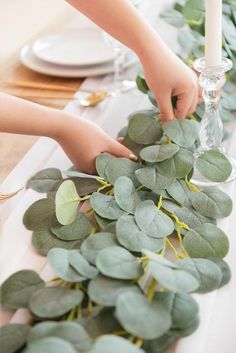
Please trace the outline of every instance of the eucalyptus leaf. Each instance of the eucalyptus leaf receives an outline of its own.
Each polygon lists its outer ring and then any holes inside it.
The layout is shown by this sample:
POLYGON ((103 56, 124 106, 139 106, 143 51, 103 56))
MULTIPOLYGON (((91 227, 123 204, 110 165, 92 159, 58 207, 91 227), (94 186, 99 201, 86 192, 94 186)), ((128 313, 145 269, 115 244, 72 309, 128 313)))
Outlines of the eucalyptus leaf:
POLYGON ((116 331, 120 331, 123 329, 122 328, 117 320, 114 315, 114 308, 108 307, 104 307, 99 309, 99 311, 97 311, 89 316, 88 317, 76 320, 76 322, 79 322, 85 329, 90 335, 92 337, 96 339, 101 336, 107 334, 111 334, 116 331))
POLYGON ((186 206, 186 207, 191 206, 191 193, 188 187, 184 181, 180 180, 176 180, 173 184, 168 187, 167 191, 170 196, 180 204, 186 206))
POLYGON ((183 8, 183 14, 186 19, 194 21, 198 23, 200 25, 204 18, 204 9, 205 11, 204 1, 202 0, 187 0, 187 1, 184 7, 183 8))
POLYGON ((152 201, 144 201, 137 206, 135 213, 135 220, 140 229, 144 232, 151 237, 156 238, 163 238, 173 233, 174 229, 174 224, 171 218, 158 209, 152 201))
POLYGON ((232 200, 227 194, 220 190, 216 188, 208 188, 201 192, 197 192, 191 191, 191 201, 193 206, 196 210, 198 212, 202 215, 207 217, 216 218, 223 218, 228 216, 231 214, 233 206, 232 200))
POLYGON ((168 308, 171 314, 172 320, 172 325, 171 329, 185 329, 191 322, 195 321, 197 316, 199 312, 199 308, 197 303, 189 294, 178 292, 158 292, 154 297, 162 301, 168 308))
POLYGON ((114 187, 114 193, 115 199, 120 208, 128 213, 130 213, 134 214, 134 212, 138 204, 142 201, 139 195, 136 191, 135 187, 132 181, 127 177, 121 177, 116 180, 114 187))
POLYGON ((206 223, 199 226, 189 231, 186 235, 184 239, 184 245, 188 253, 192 257, 198 258, 202 258, 217 257, 222 258, 226 256, 228 252, 229 248, 229 242, 227 237, 223 231, 214 225, 206 223))
POLYGON ((183 120, 175 120, 171 122, 164 123, 163 125, 163 129, 167 136, 174 142, 178 145, 182 147, 188 148, 192 146, 195 142, 198 137, 199 131, 199 125, 197 122, 190 120, 185 119, 183 120))
POLYGON ((29 207, 25 213, 23 218, 23 222, 26 228, 30 230, 38 231, 44 229, 49 223, 51 218, 54 214, 55 212, 55 208, 54 201, 50 199, 42 199, 35 202, 29 207))
POLYGON ((108 278, 101 275, 90 281, 88 288, 88 293, 91 300, 99 305, 108 306, 114 307, 116 303, 117 299, 121 293, 128 292, 132 292, 141 293, 137 285, 132 284, 128 281, 108 278))
POLYGON ((201 224, 210 223, 214 224, 216 223, 215 219, 209 218, 201 215, 195 210, 191 207, 181 207, 183 208, 178 208, 175 213, 179 220, 185 223, 190 229, 195 228, 201 225, 201 224))
POLYGON ((90 337, 83 327, 79 323, 71 322, 57 322, 48 321, 37 324, 32 328, 28 338, 29 343, 48 337, 57 337, 62 339, 72 344, 78 353, 84 353, 90 350, 92 346, 92 341, 90 337))
POLYGON ((97 189, 101 187, 101 184, 95 179, 91 178, 87 178, 75 177, 77 178, 72 178, 73 183, 74 182, 77 192, 78 193, 80 197, 86 196, 96 191, 97 191, 97 189))
POLYGON ((145 341, 143 347, 145 350, 145 352, 152 353, 165 353, 168 347, 172 345, 176 340, 176 336, 175 335, 171 335, 168 331, 168 333, 164 335, 159 338, 158 339, 145 341))
POLYGON ((140 156, 144 161, 152 163, 159 162, 166 160, 172 157, 178 152, 180 148, 177 145, 173 144, 166 144, 162 145, 155 145, 144 148, 140 153, 140 156))
POLYGON ((134 114, 129 121, 128 130, 128 134, 131 139, 135 142, 139 144, 148 145, 160 140, 161 139, 163 134, 160 123, 158 115, 156 112, 152 111, 142 112, 142 111, 134 114))
POLYGON ((153 261, 149 261, 147 265, 149 272, 152 276, 154 278, 166 289, 173 291, 183 292, 187 293, 191 293, 197 290, 199 286, 198 280, 193 276, 187 272, 181 269, 176 268, 172 268, 168 266, 164 266, 153 261))
POLYGON ((93 209, 99 216, 112 220, 116 220, 125 213, 124 212, 121 208, 120 208, 115 199, 116 198, 112 196, 108 196, 97 192, 93 193, 90 199, 90 202, 93 209))
POLYGON ((119 244, 118 243, 114 234, 106 232, 101 232, 95 234, 84 240, 81 247, 81 251, 83 255, 90 263, 95 264, 96 262, 96 258, 100 250, 104 249, 107 247, 115 246, 119 244))
POLYGON ((142 93, 146 94, 149 90, 149 88, 145 79, 143 75, 144 74, 139 73, 136 78, 136 81, 137 87, 142 93))
POLYGON ((79 272, 73 267, 71 265, 69 261, 70 256, 70 252, 67 250, 58 248, 54 248, 49 251, 49 252, 47 256, 49 264, 50 264, 53 270, 55 275, 65 281, 72 282, 80 282, 86 280, 86 276, 83 276, 81 272, 79 272))
POLYGON ((113 159, 109 161, 106 168, 106 173, 107 179, 113 186, 119 177, 124 176, 128 177, 134 182, 136 182, 135 176, 134 174, 136 170, 140 168, 140 164, 125 158, 113 158, 113 159))
POLYGON ((221 271, 217 265, 211 261, 207 259, 195 259, 187 258, 189 259, 179 260, 176 262, 179 267, 188 272, 195 277, 198 281, 200 285, 198 289, 197 290, 198 293, 206 293, 212 291, 216 289, 220 286, 222 279, 222 275, 221 271))
POLYGON ((105 154, 100 154, 96 159, 96 169, 100 177, 101 177, 106 180, 107 180, 106 172, 105 171, 108 164, 113 158, 112 156, 105 154))
POLYGON ((92 353, 112 353, 119 353, 123 352, 128 353, 145 353, 142 349, 138 348, 138 347, 127 340, 121 337, 113 335, 108 335, 100 338, 96 341, 92 350, 92 353))
POLYGON ((169 10, 168 10, 161 13, 160 17, 168 23, 178 28, 179 28, 183 27, 185 23, 185 19, 183 15, 179 12, 173 9, 169 10))
POLYGON ((56 206, 56 216, 60 224, 65 225, 67 225, 71 223, 75 220, 77 212, 78 205, 80 202, 80 198, 78 194, 74 183, 70 180, 65 180, 60 186, 56 194, 56 200, 55 198, 56 206))
POLYGON ((116 233, 118 241, 122 245, 127 249, 131 251, 139 252, 143 249, 154 250, 152 251, 158 252, 163 249, 164 245, 164 239, 153 238, 149 236, 139 228, 133 216, 125 215, 120 217, 117 223, 116 229, 116 233))
POLYGON ((49 225, 48 228, 42 229, 44 230, 34 231, 32 235, 32 243, 35 248, 41 255, 46 256, 51 249, 56 248, 71 249, 76 245, 78 241, 75 240, 71 241, 64 241, 56 237, 50 230, 49 225))
POLYGON ((98 273, 98 271, 95 267, 91 266, 87 260, 81 255, 79 251, 75 250, 69 252, 69 257, 68 257, 70 265, 79 273, 87 278, 92 279, 96 277, 98 273))
POLYGON ((57 352, 58 353, 77 353, 77 352, 74 347, 70 343, 65 340, 58 337, 47 337, 36 341, 34 341, 28 344, 26 349, 22 352, 25 353, 43 353, 41 352, 53 353, 57 352))
POLYGON ((127 331, 131 334, 137 336, 141 338, 151 340, 160 337, 167 332, 171 326, 171 317, 168 310, 164 304, 160 301, 155 299, 151 302, 144 296, 140 294, 130 292, 126 292, 121 294, 118 298, 116 306, 116 316, 123 327, 127 331))
POLYGON ((231 163, 227 157, 220 152, 216 150, 212 150, 205 152, 198 157, 196 161, 196 167, 200 172, 200 173, 208 179, 215 182, 223 182, 227 180, 230 176, 232 172, 232 167, 231 163))
POLYGON ((221 283, 220 282, 219 288, 224 286, 230 282, 232 276, 230 267, 229 266, 224 260, 217 258, 210 258, 210 261, 217 265, 220 269, 222 274, 222 278, 221 283))
POLYGON ((29 303, 29 307, 32 313, 37 317, 44 319, 50 319, 57 318, 70 311, 71 309, 80 304, 83 298, 83 293, 78 290, 72 290, 67 288, 57 287, 47 287, 38 290, 33 294, 31 298, 29 303))
POLYGON ((46 193, 56 191, 62 182, 63 180, 62 175, 60 170, 55 168, 50 168, 42 170, 29 179, 26 185, 27 188, 30 188, 38 192, 42 193, 46 193))
POLYGON ((11 324, 0 327, 0 337, 1 349, 1 353, 14 353, 21 349, 25 344, 29 333, 30 331, 30 326, 29 326, 25 324, 11 324))
POLYGON ((123 279, 133 279, 137 278, 141 276, 143 272, 142 271, 141 265, 135 257, 127 250, 121 247, 117 246, 111 246, 113 247, 108 247, 100 251, 96 259, 96 265, 99 271, 104 275, 112 278, 123 279))
POLYGON ((51 224, 50 228, 53 234, 55 234, 59 239, 68 241, 73 240, 77 240, 82 239, 89 235, 92 230, 92 225, 86 215, 82 213, 78 213, 74 221, 68 225, 63 226, 58 222, 56 217, 53 218, 51 224))
POLYGON ((154 167, 144 167, 146 168, 138 169, 135 173, 135 174, 139 182, 146 187, 154 192, 159 194, 162 190, 166 189, 173 183, 175 179, 173 176, 167 175, 163 175, 154 167))
POLYGON ((22 270, 13 274, 7 279, 3 283, 1 286, 1 304, 6 308, 10 309, 27 308, 30 298, 35 291, 45 285, 44 281, 40 277, 36 272, 29 270, 22 270))

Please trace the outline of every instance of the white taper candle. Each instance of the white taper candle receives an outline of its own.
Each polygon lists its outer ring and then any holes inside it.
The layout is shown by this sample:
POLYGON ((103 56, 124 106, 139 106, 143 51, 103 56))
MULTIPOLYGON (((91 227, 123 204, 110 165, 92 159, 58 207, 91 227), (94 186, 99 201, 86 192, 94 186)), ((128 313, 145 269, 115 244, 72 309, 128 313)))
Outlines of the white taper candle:
POLYGON ((205 54, 206 66, 220 66, 222 63, 222 0, 206 0, 206 12, 205 35, 205 54))

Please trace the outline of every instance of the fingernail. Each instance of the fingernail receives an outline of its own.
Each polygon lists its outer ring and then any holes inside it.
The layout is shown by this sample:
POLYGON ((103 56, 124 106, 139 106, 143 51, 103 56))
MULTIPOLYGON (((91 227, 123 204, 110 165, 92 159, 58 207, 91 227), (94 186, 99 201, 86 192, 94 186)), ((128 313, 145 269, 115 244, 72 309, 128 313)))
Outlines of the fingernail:
POLYGON ((138 159, 139 158, 135 155, 131 153, 129 157, 130 157, 131 160, 137 161, 138 159))

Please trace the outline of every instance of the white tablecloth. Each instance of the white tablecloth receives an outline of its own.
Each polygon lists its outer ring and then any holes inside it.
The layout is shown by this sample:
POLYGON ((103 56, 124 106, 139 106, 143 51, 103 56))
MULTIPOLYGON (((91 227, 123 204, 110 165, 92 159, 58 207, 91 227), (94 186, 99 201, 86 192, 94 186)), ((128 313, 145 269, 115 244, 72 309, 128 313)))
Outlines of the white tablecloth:
MULTIPOLYGON (((200 307, 201 324, 198 330, 191 336, 181 340, 168 353, 236 353, 235 335, 236 329, 236 240, 235 234, 236 224, 236 210, 235 206, 232 215, 218 224, 228 234, 230 241, 230 251, 226 259, 231 268, 233 276, 231 283, 221 289, 206 295, 195 295, 200 307)), ((47 265, 45 258, 36 253, 31 244, 31 233, 24 228, 22 221, 25 210, 36 200, 42 196, 31 190, 23 190, 19 195, 5 203, 0 205, 0 225, 1 229, 0 242, 0 283, 13 273, 21 269, 31 268, 39 272, 45 280, 51 278, 51 273, 47 265)), ((126 93, 113 98, 109 98, 97 107, 81 110, 75 101, 69 103, 66 110, 91 120, 103 127, 106 132, 115 137, 120 128, 125 125, 128 114, 136 110, 147 108, 150 104, 145 96, 135 90, 126 93)), ((1 186, 0 191, 8 191, 15 190, 25 185, 28 178, 39 170, 49 167, 68 168, 71 164, 59 146, 52 140, 41 137, 12 172, 1 186)), ((21 322, 27 319, 27 313, 23 310, 19 310, 14 314, 1 310, 1 323, 14 322, 21 322)), ((112 77, 89 79, 83 84, 83 88, 97 89, 109 86, 112 77)), ((236 158, 236 121, 231 128, 232 135, 227 143, 229 152, 236 158)), ((223 186, 223 188, 236 202, 236 182, 223 186)), ((170 27, 162 24, 160 28, 162 32, 171 31, 170 27)), ((134 76, 135 68, 129 70, 129 74, 134 76)), ((83 93, 77 92, 78 97, 83 93)), ((170 37, 173 39, 173 32, 170 37)))

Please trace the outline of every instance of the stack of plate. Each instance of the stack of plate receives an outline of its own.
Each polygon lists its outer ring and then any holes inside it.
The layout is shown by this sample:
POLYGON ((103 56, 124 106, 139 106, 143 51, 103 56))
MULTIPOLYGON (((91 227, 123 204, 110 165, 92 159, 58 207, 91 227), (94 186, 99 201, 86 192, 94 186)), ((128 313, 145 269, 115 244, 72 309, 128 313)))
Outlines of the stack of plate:
MULTIPOLYGON (((55 33, 39 39, 32 43, 26 45, 22 48, 20 57, 23 64, 30 69, 43 74, 62 77, 85 77, 102 75, 114 72, 114 51, 111 46, 107 43, 102 31, 95 28, 81 28, 79 29, 69 30, 59 33, 55 33)), ((125 61, 125 67, 128 67, 137 61, 137 58, 130 52, 129 52, 125 61)))

